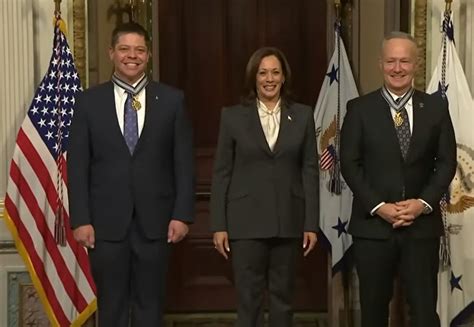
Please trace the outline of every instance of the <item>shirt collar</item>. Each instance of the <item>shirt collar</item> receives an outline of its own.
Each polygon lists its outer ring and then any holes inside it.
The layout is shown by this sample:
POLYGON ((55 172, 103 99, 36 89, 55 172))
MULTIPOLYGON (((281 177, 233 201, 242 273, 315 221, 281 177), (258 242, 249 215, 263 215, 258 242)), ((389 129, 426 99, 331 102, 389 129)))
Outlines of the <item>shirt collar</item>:
MULTIPOLYGON (((387 92, 391 95, 391 97, 395 100, 399 98, 403 98, 407 93, 407 92, 401 95, 397 95, 387 88, 386 87, 387 92)), ((407 102, 405 106, 406 107, 412 107, 412 101, 413 97, 411 97, 407 102)))

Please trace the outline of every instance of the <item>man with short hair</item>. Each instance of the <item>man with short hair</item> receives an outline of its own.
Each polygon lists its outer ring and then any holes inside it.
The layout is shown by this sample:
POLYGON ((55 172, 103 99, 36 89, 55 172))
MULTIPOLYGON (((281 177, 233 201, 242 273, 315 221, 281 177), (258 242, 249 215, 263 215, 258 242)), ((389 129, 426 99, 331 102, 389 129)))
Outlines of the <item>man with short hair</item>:
POLYGON ((385 81, 382 88, 349 102, 341 133, 341 158, 342 174, 354 195, 352 213, 349 231, 353 237, 354 258, 360 282, 362 327, 379 327, 388 326, 389 303, 391 299, 395 274, 399 273, 408 301, 411 327, 437 327, 440 323, 436 312, 437 292, 437 276, 439 260, 439 237, 444 233, 439 203, 442 196, 447 190, 456 170, 456 146, 455 137, 446 101, 438 95, 430 95, 413 89, 413 81, 417 66, 417 47, 413 38, 406 33, 394 32, 384 39, 381 52, 380 67, 385 81))
POLYGON ((171 243, 176 243, 182 240, 188 232, 188 224, 193 221, 194 200, 192 135, 190 123, 185 113, 183 93, 171 87, 149 80, 145 72, 150 55, 148 32, 137 23, 127 23, 116 28, 113 32, 109 56, 114 65, 112 80, 87 90, 79 96, 72 125, 68 153, 68 168, 70 215, 75 239, 82 245, 88 247, 92 271, 97 288, 99 327, 128 327, 130 322, 133 327, 162 326, 167 266, 171 243))

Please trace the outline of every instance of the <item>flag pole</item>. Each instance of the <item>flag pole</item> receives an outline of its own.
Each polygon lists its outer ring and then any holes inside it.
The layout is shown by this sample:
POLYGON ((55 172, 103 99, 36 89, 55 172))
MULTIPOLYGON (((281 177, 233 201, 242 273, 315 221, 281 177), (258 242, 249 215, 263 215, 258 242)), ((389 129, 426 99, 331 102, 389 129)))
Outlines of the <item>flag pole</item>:
MULTIPOLYGON (((331 188, 331 192, 337 195, 340 195, 342 191, 341 180, 339 151, 340 147, 339 141, 340 139, 340 78, 340 73, 339 67, 336 74, 336 78, 338 87, 338 91, 336 121, 336 128, 335 145, 334 143, 335 151, 335 157, 334 164, 330 172, 331 176, 330 181, 331 188)), ((341 7, 341 0, 335 0, 334 3, 336 11, 336 16, 335 29, 337 36, 335 43, 335 47, 337 50, 337 64, 340 68, 341 61, 340 63, 341 58, 340 54, 341 44, 341 15, 340 11, 341 7)))
MULTIPOLYGON (((449 225, 447 215, 447 210, 449 202, 448 194, 444 193, 440 201, 440 206, 441 212, 444 228, 444 234, 441 238, 440 243, 440 262, 442 269, 446 270, 450 267, 451 263, 449 232, 449 225)), ((442 45, 443 56, 442 61, 441 76, 440 87, 443 98, 447 99, 446 88, 446 77, 447 43, 448 42, 447 37, 448 25, 450 20, 452 0, 445 0, 445 9, 443 22, 442 45)))
POLYGON ((65 23, 61 18, 61 4, 62 0, 53 0, 55 4, 55 8, 53 21, 53 25, 55 26, 58 24, 61 31, 66 35, 67 33, 67 31, 65 23))
POLYGON ((55 10, 56 12, 60 12, 61 1, 63 0, 54 0, 55 4, 55 10))
MULTIPOLYGON (((56 187, 57 195, 55 213, 55 222, 54 239, 59 246, 65 247, 67 242, 66 230, 64 212, 64 200, 63 177, 63 170, 65 169, 62 145, 61 115, 58 115, 59 122, 58 125, 57 139, 58 149, 57 148, 58 155, 56 159, 57 170, 56 179, 56 187)), ((65 24, 61 18, 61 12, 60 8, 62 0, 54 0, 55 6, 54 19, 54 23, 64 34, 66 31, 65 24)), ((58 78, 58 85, 59 87, 60 78, 58 78)))
MULTIPOLYGON (((337 38, 335 46, 338 52, 338 56, 337 60, 339 69, 337 73, 338 87, 337 113, 336 122, 337 127, 335 144, 336 150, 336 158, 332 173, 333 190, 335 194, 342 194, 339 164, 339 150, 340 106, 341 106, 340 101, 340 77, 341 57, 340 53, 341 45, 341 29, 342 25, 341 8, 341 0, 334 0, 336 22, 335 27, 337 35, 337 38)), ((343 301, 343 306, 342 311, 338 304, 333 310, 333 316, 336 314, 339 325, 348 326, 348 327, 353 326, 353 322, 351 318, 351 303, 349 297, 351 284, 349 278, 349 273, 346 269, 342 269, 339 276, 335 276, 331 270, 331 280, 338 277, 341 281, 343 301)), ((336 284, 331 281, 331 299, 334 307, 334 293, 336 284)))
POLYGON ((453 0, 445 0, 445 10, 447 11, 451 11, 451 5, 453 0))
POLYGON ((335 7, 336 13, 336 20, 340 20, 340 15, 341 5, 341 1, 339 0, 334 0, 335 7))

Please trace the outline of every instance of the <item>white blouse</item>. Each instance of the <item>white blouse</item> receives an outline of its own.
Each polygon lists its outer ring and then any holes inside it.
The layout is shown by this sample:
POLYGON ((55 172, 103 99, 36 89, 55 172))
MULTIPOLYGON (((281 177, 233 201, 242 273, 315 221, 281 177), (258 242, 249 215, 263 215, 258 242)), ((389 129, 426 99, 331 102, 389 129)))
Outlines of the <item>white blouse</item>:
POLYGON ((279 99, 273 110, 269 110, 263 102, 257 99, 257 104, 258 112, 264 134, 270 149, 273 151, 278 137, 280 127, 281 107, 279 99))

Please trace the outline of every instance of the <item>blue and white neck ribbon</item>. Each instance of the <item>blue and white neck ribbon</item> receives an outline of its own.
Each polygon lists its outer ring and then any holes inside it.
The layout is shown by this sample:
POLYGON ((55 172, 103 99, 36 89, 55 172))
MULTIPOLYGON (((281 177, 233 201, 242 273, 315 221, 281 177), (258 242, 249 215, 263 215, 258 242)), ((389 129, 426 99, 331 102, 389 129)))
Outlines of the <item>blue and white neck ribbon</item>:
POLYGON ((397 99, 397 100, 393 99, 390 93, 384 85, 381 90, 381 92, 382 96, 389 105, 389 106, 393 108, 398 112, 402 109, 404 108, 407 103, 412 97, 414 93, 414 88, 411 88, 408 92, 407 91, 403 97, 397 99))
POLYGON ((111 79, 114 84, 125 90, 125 92, 126 92, 132 96, 132 106, 134 110, 138 111, 142 106, 138 99, 137 95, 147 86, 148 82, 149 82, 146 74, 143 75, 143 76, 136 85, 137 86, 133 86, 122 80, 117 76, 113 74, 111 79))

